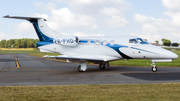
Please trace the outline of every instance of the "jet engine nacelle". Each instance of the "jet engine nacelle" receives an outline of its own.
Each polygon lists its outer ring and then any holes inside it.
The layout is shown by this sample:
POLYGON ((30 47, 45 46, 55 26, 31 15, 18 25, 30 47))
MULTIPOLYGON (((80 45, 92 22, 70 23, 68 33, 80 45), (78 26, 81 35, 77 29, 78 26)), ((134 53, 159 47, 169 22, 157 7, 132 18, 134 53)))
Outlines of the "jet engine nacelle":
POLYGON ((76 37, 62 37, 56 38, 52 41, 56 44, 67 46, 76 46, 79 42, 79 41, 78 37, 74 36, 76 37))

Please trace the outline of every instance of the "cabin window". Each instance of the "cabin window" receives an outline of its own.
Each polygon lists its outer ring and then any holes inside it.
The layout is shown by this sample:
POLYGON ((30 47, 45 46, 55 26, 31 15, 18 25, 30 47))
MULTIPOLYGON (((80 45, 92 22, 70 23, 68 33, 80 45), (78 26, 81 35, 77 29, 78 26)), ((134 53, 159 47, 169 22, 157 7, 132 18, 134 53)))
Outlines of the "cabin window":
POLYGON ((58 38, 57 43, 60 43, 60 40, 58 38))
POLYGON ((103 45, 107 45, 107 41, 105 39, 103 42, 103 45))
POLYGON ((115 42, 113 41, 115 40, 111 40, 110 43, 111 46, 113 46, 115 42))
POLYGON ((97 45, 100 45, 100 41, 98 40, 97 39, 95 44, 97 45))

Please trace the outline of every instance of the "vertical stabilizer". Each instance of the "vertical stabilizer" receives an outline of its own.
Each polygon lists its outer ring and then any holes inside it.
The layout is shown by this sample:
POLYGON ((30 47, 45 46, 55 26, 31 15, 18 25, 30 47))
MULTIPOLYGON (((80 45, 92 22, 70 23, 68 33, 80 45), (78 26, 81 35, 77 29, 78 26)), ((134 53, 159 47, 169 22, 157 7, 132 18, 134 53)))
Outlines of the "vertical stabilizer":
POLYGON ((4 18, 10 18, 17 19, 21 19, 30 21, 33 25, 38 36, 40 41, 46 41, 53 40, 54 37, 55 39, 55 34, 49 27, 45 22, 47 20, 39 17, 23 17, 15 16, 11 16, 7 15, 9 16, 4 16, 4 18))
POLYGON ((33 24, 33 25, 36 32, 38 36, 40 41, 46 41, 54 39, 53 38, 53 37, 49 35, 53 34, 52 30, 50 29, 44 21, 43 19, 36 19, 34 20, 35 19, 29 21, 33 24))

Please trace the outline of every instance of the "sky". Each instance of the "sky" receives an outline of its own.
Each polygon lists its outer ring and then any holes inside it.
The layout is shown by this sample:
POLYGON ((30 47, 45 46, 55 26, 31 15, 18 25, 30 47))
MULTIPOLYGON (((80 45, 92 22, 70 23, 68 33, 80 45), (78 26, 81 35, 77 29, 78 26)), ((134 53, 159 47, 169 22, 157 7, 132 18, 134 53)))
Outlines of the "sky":
MULTIPOLYGON (((4 15, 19 16, 42 17, 48 20, 46 22, 49 26, 49 27, 59 33, 67 35, 82 36, 115 36, 132 35, 140 37, 147 40, 153 44, 157 39, 161 44, 161 39, 165 38, 171 40, 172 43, 176 42, 180 43, 180 0, 0 0, 0 40, 5 39, 7 40, 10 39, 31 38, 38 39, 33 27, 28 21, 22 20, 18 20, 2 18, 4 15)), ((57 34, 58 37, 61 34, 57 34)))

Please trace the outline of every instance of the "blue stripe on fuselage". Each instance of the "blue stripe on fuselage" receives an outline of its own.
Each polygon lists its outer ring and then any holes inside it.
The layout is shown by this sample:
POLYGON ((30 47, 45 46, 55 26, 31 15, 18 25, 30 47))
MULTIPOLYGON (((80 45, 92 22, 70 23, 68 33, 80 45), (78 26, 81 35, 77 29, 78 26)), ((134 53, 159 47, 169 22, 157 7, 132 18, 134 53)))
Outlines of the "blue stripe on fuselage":
POLYGON ((106 46, 111 48, 115 50, 117 52, 125 59, 132 59, 132 58, 125 54, 120 51, 119 48, 125 47, 128 48, 128 46, 118 45, 119 44, 110 45, 109 42, 106 46))
POLYGON ((36 42, 37 47, 44 46, 45 45, 54 44, 53 41, 54 40, 48 40, 50 41, 46 41, 36 42))
POLYGON ((156 53, 145 50, 133 47, 130 48, 138 50, 151 53, 156 54, 158 53, 156 53))
MULTIPOLYGON (((132 59, 132 58, 123 53, 119 50, 119 48, 126 47, 128 48, 128 46, 119 45, 119 44, 110 45, 110 43, 108 43, 105 45, 103 46, 106 46, 114 50, 118 53, 125 59, 132 59)), ((86 40, 81 40, 78 42, 83 43, 88 43, 88 41, 86 40)), ((95 43, 95 41, 90 41, 90 43, 95 43)), ((101 45, 103 45, 103 41, 102 43, 101 41, 101 45)))

